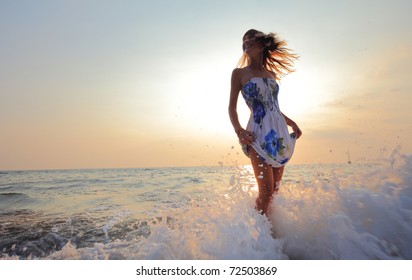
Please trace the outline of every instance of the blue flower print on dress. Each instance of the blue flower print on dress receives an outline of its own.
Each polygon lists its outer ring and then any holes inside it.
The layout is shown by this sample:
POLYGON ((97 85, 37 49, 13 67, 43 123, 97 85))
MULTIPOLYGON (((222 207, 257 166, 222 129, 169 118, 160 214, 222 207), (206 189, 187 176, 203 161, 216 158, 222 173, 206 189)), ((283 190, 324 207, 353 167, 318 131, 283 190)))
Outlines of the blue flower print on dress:
POLYGON ((255 122, 255 123, 260 124, 262 123, 262 121, 266 114, 266 111, 264 106, 260 101, 256 100, 253 105, 253 118, 255 122))
POLYGON ((243 94, 249 106, 250 106, 249 102, 257 99, 258 98, 259 90, 256 83, 253 83, 249 81, 244 85, 243 94))
MULTIPOLYGON (((281 156, 283 156, 284 155, 285 147, 283 144, 283 138, 278 138, 277 134, 275 130, 271 129, 264 139, 265 141, 263 146, 269 156, 275 159, 277 154, 281 156)), ((279 163, 283 164, 284 162, 283 163, 284 159, 279 163)))
POLYGON ((273 158, 276 158, 277 150, 277 145, 278 143, 277 136, 276 132, 272 129, 271 129, 264 139, 265 140, 264 144, 264 148, 269 156, 273 158))
POLYGON ((262 123, 262 121, 266 114, 266 109, 264 105, 261 101, 261 97, 259 94, 259 88, 258 88, 256 83, 250 81, 245 84, 245 85, 243 89, 243 95, 247 104, 252 111, 253 113, 253 118, 255 123, 260 124, 262 123))

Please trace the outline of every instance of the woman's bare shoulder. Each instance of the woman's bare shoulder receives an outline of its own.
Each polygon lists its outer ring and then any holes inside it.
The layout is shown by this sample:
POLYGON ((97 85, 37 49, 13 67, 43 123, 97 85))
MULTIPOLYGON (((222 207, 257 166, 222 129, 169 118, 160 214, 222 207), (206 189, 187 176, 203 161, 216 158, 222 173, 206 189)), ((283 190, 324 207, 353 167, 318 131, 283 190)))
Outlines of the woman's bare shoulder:
POLYGON ((235 68, 232 72, 232 79, 235 79, 241 82, 241 81, 245 80, 246 77, 250 76, 247 69, 245 68, 235 68))
POLYGON ((244 68, 235 68, 234 70, 233 68, 232 75, 233 76, 241 77, 244 73, 244 68))

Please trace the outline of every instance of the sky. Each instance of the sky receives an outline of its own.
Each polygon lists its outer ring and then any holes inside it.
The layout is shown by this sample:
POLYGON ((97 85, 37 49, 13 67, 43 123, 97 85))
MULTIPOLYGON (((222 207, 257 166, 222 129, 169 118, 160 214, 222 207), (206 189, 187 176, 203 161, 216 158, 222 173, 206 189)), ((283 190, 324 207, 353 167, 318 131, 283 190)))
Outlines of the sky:
MULTIPOLYGON (((412 92, 412 20, 408 13, 412 10, 412 2, 407 0, 287 1, 268 0, 198 1, 184 0, 158 1, 48 1, 0 1, 0 170, 39 169, 117 168, 230 165, 250 163, 242 153, 228 116, 228 108, 231 74, 242 54, 242 36, 250 28, 277 33, 301 58, 295 63, 296 71, 281 80, 279 100, 282 112, 297 123, 304 134, 298 141, 291 164, 332 163, 347 162, 349 149, 352 162, 362 162, 385 158, 398 146, 403 154, 412 153, 412 114, 410 96, 412 92)), ((240 95, 238 109, 241 122, 245 127, 250 113, 240 95)))

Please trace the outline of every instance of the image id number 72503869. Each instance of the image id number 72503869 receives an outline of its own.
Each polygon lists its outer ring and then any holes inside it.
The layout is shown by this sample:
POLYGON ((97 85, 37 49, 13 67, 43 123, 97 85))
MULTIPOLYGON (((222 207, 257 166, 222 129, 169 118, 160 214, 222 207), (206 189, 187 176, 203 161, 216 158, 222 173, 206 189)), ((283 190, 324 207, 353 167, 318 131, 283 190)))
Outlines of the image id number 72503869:
POLYGON ((249 276, 256 275, 275 275, 277 271, 277 268, 275 267, 230 267, 230 275, 251 275, 249 276))

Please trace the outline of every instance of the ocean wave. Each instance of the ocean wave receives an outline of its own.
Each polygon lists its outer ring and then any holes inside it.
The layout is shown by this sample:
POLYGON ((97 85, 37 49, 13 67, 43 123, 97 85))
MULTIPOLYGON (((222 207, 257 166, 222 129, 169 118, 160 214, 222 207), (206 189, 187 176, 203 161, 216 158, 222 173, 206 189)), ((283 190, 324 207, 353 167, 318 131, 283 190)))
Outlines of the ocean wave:
MULTIPOLYGON (((8 235, 0 240, 0 249, 3 253, 2 258, 43 259, 351 259, 412 259, 412 156, 395 153, 386 162, 364 168, 337 166, 296 167, 294 173, 308 172, 304 178, 293 176, 282 183, 279 193, 274 197, 269 218, 254 211, 254 201, 257 194, 256 185, 251 167, 233 168, 226 175, 226 181, 221 184, 221 176, 214 181, 202 177, 200 173, 193 176, 183 176, 185 180, 200 178, 199 182, 188 183, 189 192, 173 189, 177 175, 186 173, 180 170, 172 170, 170 188, 156 188, 152 192, 146 189, 141 196, 136 196, 134 203, 144 203, 153 202, 156 207, 149 209, 145 219, 136 218, 132 209, 120 209, 109 204, 99 204, 95 207, 89 207, 89 211, 51 218, 47 215, 29 211, 0 213, 2 221, 2 232, 8 235), (31 232, 26 230, 27 226, 31 228, 31 232)), ((167 170, 162 170, 163 176, 167 180, 167 170)))
POLYGON ((7 209, 25 206, 28 204, 35 202, 36 200, 28 195, 23 193, 11 192, 3 192, 5 193, 0 193, 0 209, 7 209))

